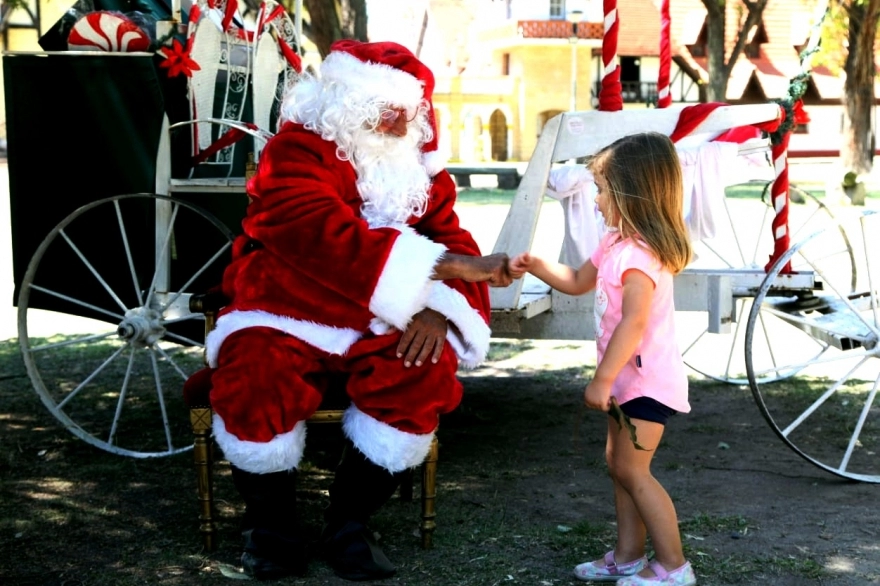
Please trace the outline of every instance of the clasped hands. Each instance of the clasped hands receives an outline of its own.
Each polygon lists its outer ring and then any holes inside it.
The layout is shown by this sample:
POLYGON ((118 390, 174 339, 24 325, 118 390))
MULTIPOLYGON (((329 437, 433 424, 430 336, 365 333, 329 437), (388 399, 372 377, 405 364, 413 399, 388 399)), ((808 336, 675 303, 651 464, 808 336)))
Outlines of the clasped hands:
POLYGON ((486 282, 493 287, 507 287, 515 280, 521 278, 529 269, 533 258, 527 253, 523 253, 512 259, 505 253, 495 253, 490 255, 480 256, 473 256, 454 254, 445 254, 435 266, 433 280, 460 279, 470 282, 486 282))

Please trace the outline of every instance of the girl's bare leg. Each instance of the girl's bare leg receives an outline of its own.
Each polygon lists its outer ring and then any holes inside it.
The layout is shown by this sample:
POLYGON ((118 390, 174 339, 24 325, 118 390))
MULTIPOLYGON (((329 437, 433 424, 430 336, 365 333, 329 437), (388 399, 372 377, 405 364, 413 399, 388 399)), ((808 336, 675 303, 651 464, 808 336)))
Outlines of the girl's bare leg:
MULTIPOLYGON (((618 429, 616 422, 609 422, 609 451, 607 455, 609 470, 614 481, 618 518, 618 548, 625 542, 643 537, 645 528, 651 539, 656 559, 666 570, 674 570, 685 563, 676 513, 673 502, 664 488, 651 474, 650 465, 665 428, 662 424, 632 418, 632 423, 636 427, 639 444, 651 451, 636 449, 626 429, 618 429)), ((653 576, 653 571, 646 569, 639 573, 643 576, 653 576)))
POLYGON ((646 527, 629 493, 618 480, 614 472, 614 463, 618 457, 621 442, 631 442, 626 434, 618 434, 618 424, 609 416, 606 446, 606 458, 613 483, 618 535, 615 550, 615 558, 620 564, 640 558, 645 554, 646 527))

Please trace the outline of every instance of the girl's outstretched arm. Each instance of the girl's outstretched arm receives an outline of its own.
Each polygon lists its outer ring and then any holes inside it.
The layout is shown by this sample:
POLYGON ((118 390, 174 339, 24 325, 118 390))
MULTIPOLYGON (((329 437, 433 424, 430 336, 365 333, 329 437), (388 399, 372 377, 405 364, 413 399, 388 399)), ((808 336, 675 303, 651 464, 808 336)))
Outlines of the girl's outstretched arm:
POLYGON ((561 263, 549 261, 526 252, 516 256, 509 262, 509 273, 514 278, 518 278, 526 272, 531 273, 558 291, 571 295, 581 295, 593 289, 596 285, 597 269, 589 259, 577 270, 561 263))

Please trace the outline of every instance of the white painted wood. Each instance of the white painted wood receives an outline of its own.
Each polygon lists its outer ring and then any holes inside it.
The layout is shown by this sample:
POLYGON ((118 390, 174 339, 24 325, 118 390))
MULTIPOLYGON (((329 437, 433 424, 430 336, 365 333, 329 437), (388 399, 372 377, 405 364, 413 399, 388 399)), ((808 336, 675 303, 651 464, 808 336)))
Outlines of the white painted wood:
MULTIPOLYGON (((660 109, 626 110, 614 112, 592 111, 562 113, 556 143, 552 156, 553 163, 591 155, 605 146, 625 136, 639 132, 655 131, 670 135, 676 127, 682 107, 660 109)), ((715 109, 690 135, 696 135, 712 133, 716 135, 731 128, 775 120, 779 113, 779 106, 772 103, 764 104, 725 106, 715 109)))
MULTIPOLYGON (((492 252, 504 252, 511 256, 530 250, 537 226, 538 216, 549 177, 551 165, 551 158, 557 139, 560 117, 556 116, 547 123, 541 135, 512 202, 506 218, 492 252)), ((492 309, 515 309, 518 305, 524 280, 520 279, 505 288, 490 288, 490 300, 492 309)))

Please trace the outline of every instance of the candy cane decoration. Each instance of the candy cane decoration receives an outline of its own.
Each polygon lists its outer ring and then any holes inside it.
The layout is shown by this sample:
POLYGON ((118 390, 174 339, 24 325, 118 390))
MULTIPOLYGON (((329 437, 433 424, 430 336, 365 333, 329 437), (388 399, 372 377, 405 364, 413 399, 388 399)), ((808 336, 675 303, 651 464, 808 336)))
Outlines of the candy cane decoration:
POLYGON ((617 46, 619 26, 618 13, 616 6, 616 0, 603 0, 604 22, 602 49, 603 70, 599 98, 599 110, 606 111, 621 111, 623 106, 622 97, 622 88, 620 80, 620 69, 617 63, 617 46))
MULTIPOLYGON (((775 213, 772 223, 772 228, 774 240, 774 250, 770 260, 765 267, 765 271, 769 271, 775 261, 790 247, 790 236, 788 228, 789 206, 789 170, 787 154, 790 133, 786 132, 782 136, 780 142, 772 145, 771 151, 774 165, 775 179, 772 186, 771 197, 775 213)), ((780 272, 782 274, 791 273, 790 261, 780 272)))
MULTIPOLYGON (((790 237, 788 226, 789 198, 789 188, 787 150, 791 131, 798 123, 805 123, 810 119, 803 110, 802 97, 806 89, 811 67, 811 57, 818 49, 821 33, 821 28, 828 11, 828 1, 826 0, 816 6, 816 16, 806 48, 801 54, 800 73, 791 79, 788 92, 790 112, 783 111, 783 119, 780 124, 785 126, 783 132, 772 140, 772 154, 776 176, 772 188, 772 199, 776 215, 772 223, 774 242, 774 252, 765 268, 768 272, 776 260, 790 247, 790 237), (787 115, 791 120, 785 120, 787 115)), ((779 272, 783 274, 792 272, 790 262, 779 272)))
POLYGON ((115 52, 131 52, 148 51, 151 41, 147 34, 129 18, 126 16, 108 11, 98 11, 86 14, 76 22, 68 36, 68 50, 75 50, 115 52))
POLYGON ((664 108, 670 105, 672 100, 670 90, 671 48, 670 34, 671 22, 669 11, 669 0, 663 0, 661 7, 661 16, 660 59, 657 88, 658 92, 658 99, 657 108, 664 108))

